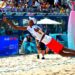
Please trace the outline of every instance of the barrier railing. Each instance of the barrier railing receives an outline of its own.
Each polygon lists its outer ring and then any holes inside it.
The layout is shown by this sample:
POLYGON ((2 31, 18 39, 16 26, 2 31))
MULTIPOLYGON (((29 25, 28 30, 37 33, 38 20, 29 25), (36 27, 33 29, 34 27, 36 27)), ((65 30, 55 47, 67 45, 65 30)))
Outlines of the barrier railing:
POLYGON ((62 16, 69 16, 69 13, 47 13, 35 12, 0 12, 0 16, 1 15, 4 13, 7 15, 12 15, 19 16, 28 15, 28 16, 32 15, 30 16, 35 15, 44 15, 42 16, 46 15, 57 16, 55 15, 62 16))

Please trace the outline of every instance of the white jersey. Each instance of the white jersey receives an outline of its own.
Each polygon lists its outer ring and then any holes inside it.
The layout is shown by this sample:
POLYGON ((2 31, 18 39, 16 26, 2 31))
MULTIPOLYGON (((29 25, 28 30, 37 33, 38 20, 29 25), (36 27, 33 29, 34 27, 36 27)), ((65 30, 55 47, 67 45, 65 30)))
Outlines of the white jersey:
POLYGON ((28 26, 27 29, 31 34, 34 38, 40 41, 43 35, 44 34, 40 34, 33 29, 37 29, 37 28, 41 29, 39 26, 35 25, 31 26, 33 27, 28 26))
MULTIPOLYGON (((39 26, 35 25, 31 26, 33 27, 28 26, 27 29, 31 34, 34 38, 40 41, 43 35, 44 34, 40 34, 33 29, 37 29, 37 28, 41 29, 39 26)), ((52 37, 51 37, 47 35, 46 34, 42 41, 44 44, 47 44, 51 41, 52 37)))

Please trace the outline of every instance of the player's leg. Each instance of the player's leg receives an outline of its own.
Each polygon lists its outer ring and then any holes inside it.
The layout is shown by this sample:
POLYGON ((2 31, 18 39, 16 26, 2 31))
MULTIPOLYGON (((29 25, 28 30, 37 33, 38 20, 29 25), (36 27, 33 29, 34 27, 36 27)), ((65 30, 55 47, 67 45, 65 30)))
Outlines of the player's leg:
POLYGON ((47 47, 45 51, 46 54, 49 54, 47 53, 51 50, 47 47))
POLYGON ((37 52, 38 52, 37 57, 38 60, 40 57, 41 50, 39 45, 39 41, 37 40, 36 40, 37 52))
POLYGON ((62 48, 64 49, 60 51, 59 54, 63 56, 75 56, 75 51, 71 49, 66 48, 62 48))
POLYGON ((41 42, 39 42, 40 50, 41 48, 42 59, 45 59, 45 56, 44 58, 46 48, 45 44, 41 42))
POLYGON ((63 51, 68 52, 75 53, 75 50, 70 49, 65 47, 64 49, 63 47, 63 51))

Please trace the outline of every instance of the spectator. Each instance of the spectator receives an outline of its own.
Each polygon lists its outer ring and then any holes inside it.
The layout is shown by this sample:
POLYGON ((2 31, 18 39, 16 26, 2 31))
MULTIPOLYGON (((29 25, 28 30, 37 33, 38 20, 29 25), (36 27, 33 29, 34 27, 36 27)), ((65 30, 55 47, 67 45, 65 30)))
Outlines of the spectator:
POLYGON ((54 5, 58 7, 59 5, 59 0, 54 0, 54 5))
POLYGON ((35 0, 34 5, 33 4, 34 11, 40 11, 40 7, 41 8, 39 1, 38 3, 38 0, 35 0))
POLYGON ((17 9, 18 12, 22 12, 24 8, 21 4, 18 4, 18 9, 17 7, 18 11, 17 9))
POLYGON ((63 7, 61 7, 60 11, 61 15, 63 13, 65 13, 65 11, 63 7))
POLYGON ((32 6, 33 2, 34 1, 30 0, 28 1, 28 5, 29 7, 32 6))
POLYGON ((34 6, 37 7, 41 6, 39 5, 41 4, 37 1, 39 0, 35 0, 34 6))
POLYGON ((30 53, 25 50, 29 45, 30 47, 30 43, 32 40, 32 36, 31 38, 30 34, 26 34, 26 36, 23 41, 21 47, 21 48, 19 53, 21 54, 30 53), (26 46, 25 48, 25 43, 27 43, 26 46))
POLYGON ((46 9, 46 2, 43 2, 41 5, 41 9, 46 9))
POLYGON ((49 2, 47 2, 46 7, 48 10, 50 6, 49 2))

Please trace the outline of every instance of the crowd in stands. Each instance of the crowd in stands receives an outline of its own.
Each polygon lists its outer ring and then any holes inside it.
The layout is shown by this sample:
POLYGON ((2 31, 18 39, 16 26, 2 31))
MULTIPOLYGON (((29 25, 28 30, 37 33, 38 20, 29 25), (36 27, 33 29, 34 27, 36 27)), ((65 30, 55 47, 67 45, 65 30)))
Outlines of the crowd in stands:
POLYGON ((0 12, 11 12, 9 11, 14 12, 41 12, 54 13, 69 13, 70 9, 67 3, 62 4, 58 1, 60 0, 54 0, 54 4, 51 4, 45 0, 42 1, 38 0, 33 0, 31 4, 29 1, 31 0, 21 0, 18 2, 15 1, 17 0, 7 0, 6 4, 7 2, 7 6, 6 7, 2 9, 0 7, 0 12))

